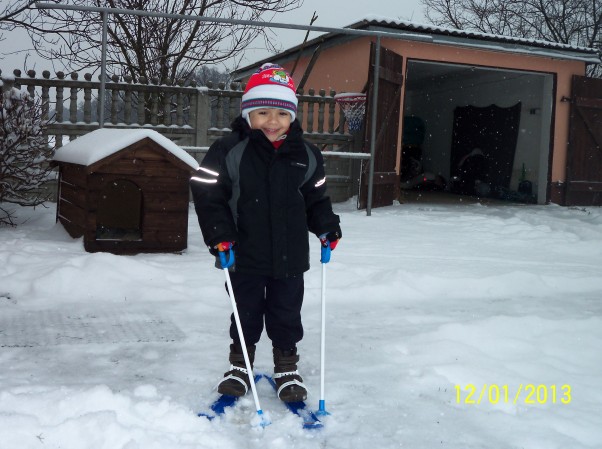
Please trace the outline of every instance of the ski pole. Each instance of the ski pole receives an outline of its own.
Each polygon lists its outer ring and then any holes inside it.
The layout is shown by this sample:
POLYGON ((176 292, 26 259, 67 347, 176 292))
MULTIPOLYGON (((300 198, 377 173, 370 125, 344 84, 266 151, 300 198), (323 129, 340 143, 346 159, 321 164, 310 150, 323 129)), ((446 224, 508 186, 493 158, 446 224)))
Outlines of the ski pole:
MULTIPOLYGON (((237 307, 228 268, 234 264, 234 252, 231 247, 229 250, 228 259, 226 256, 225 251, 220 250, 219 253, 220 262, 225 275, 228 292, 232 307, 239 338, 241 345, 244 359, 258 416, 261 418, 260 426, 264 427, 272 423, 266 417, 261 408, 257 392, 253 373, 249 357, 237 307)), ((220 243, 218 249, 222 248, 220 243)))
POLYGON ((321 339, 320 364, 321 368, 320 379, 320 393, 319 408, 317 412, 318 415, 326 415, 330 414, 326 411, 325 404, 325 333, 326 321, 325 317, 326 309, 326 265, 330 260, 331 250, 328 240, 326 246, 322 245, 321 250, 322 278, 321 301, 321 339))

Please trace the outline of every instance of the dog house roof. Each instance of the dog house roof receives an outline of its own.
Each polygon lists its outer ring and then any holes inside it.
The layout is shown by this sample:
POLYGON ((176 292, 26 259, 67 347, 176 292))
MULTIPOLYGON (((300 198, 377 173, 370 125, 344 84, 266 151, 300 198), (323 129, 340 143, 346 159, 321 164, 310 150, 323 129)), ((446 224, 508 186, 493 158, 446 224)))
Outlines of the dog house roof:
POLYGON ((189 154, 168 138, 153 130, 142 129, 138 130, 102 128, 86 134, 74 140, 62 147, 56 150, 54 157, 54 161, 70 163, 86 166, 89 166, 137 142, 145 138, 150 138, 156 143, 194 169, 198 169, 198 162, 189 154))

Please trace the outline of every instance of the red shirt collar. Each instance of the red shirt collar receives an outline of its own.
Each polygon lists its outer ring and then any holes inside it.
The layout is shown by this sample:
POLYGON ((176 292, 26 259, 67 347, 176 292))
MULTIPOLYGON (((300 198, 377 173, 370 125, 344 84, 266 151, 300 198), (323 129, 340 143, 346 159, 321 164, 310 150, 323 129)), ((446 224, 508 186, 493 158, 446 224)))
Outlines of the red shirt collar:
POLYGON ((272 143, 274 147, 276 150, 279 149, 286 139, 290 130, 290 128, 288 129, 286 133, 282 135, 279 139, 273 142, 272 143))

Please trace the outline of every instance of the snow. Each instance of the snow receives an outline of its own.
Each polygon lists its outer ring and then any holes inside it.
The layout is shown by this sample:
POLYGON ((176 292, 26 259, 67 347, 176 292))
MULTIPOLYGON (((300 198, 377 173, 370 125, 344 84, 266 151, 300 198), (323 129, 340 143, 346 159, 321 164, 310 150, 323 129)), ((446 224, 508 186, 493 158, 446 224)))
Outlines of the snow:
POLYGON ((70 142, 56 151, 53 159, 57 161, 71 163, 88 166, 105 158, 143 139, 148 137, 180 159, 195 169, 198 168, 198 162, 184 150, 168 138, 153 130, 147 129, 120 129, 102 128, 86 134, 70 142))
POLYGON ((372 21, 389 23, 387 24, 402 26, 408 28, 415 28, 420 30, 431 31, 470 37, 478 37, 493 38, 506 41, 538 45, 553 48, 581 51, 594 54, 597 51, 591 47, 580 46, 567 44, 560 42, 556 42, 537 39, 519 37, 494 34, 475 31, 469 31, 455 28, 443 27, 438 26, 428 23, 422 23, 404 20, 394 19, 380 15, 373 14, 369 14, 359 21, 363 20, 368 22, 372 21))
MULTIPOLYGON (((284 409, 265 380, 257 386, 263 410, 270 415, 273 424, 263 429, 251 426, 257 414, 250 394, 223 418, 211 422, 197 416, 217 396, 213 388, 227 367, 229 308, 223 278, 203 244, 192 207, 189 224, 189 248, 181 254, 121 256, 84 252, 81 239, 72 239, 55 220, 55 207, 16 210, 21 224, 15 228, 0 228, 0 439, 0 449, 60 448, 64 449, 311 448, 389 448, 586 449, 602 447, 602 351, 602 214, 599 208, 566 208, 555 206, 413 203, 373 209, 369 218, 351 202, 334 205, 342 220, 343 238, 327 267, 326 406, 330 414, 322 431, 303 431, 297 418, 284 409), (473 400, 479 404, 466 403, 473 384, 473 400)), ((302 372, 310 389, 308 403, 317 409, 320 387, 320 316, 321 276, 318 241, 312 240, 312 269, 306 274, 305 337, 299 346, 302 372)), ((271 372, 271 346, 265 334, 257 349, 256 371, 271 372)))
POLYGON ((501 51, 546 57, 580 61, 595 64, 599 64, 601 60, 597 50, 593 48, 527 38, 516 37, 441 27, 433 25, 394 19, 387 17, 371 14, 355 24, 363 21, 374 22, 385 25, 385 30, 387 25, 396 26, 408 32, 416 31, 420 34, 430 33, 433 42, 447 45, 452 44, 494 51, 501 51), (462 40, 453 39, 457 37, 462 40))
POLYGON ((3 106, 0 110, 1 114, 6 114, 6 110, 10 109, 14 102, 20 102, 24 101, 28 99, 29 95, 27 91, 22 91, 16 88, 12 87, 13 88, 8 89, 2 93, 2 98, 3 106))

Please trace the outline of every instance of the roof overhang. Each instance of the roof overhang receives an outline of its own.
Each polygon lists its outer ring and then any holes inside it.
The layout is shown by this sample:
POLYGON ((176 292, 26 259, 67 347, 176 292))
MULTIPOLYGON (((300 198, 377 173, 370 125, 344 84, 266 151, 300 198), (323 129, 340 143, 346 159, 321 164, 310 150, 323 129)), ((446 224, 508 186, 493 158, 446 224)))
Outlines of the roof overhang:
POLYGON ((581 47, 555 42, 492 34, 459 30, 401 21, 395 21, 388 19, 372 16, 349 26, 355 28, 363 28, 377 31, 384 30, 391 32, 393 28, 407 34, 422 34, 426 33, 430 35, 433 43, 483 49, 487 50, 526 54, 559 59, 576 60, 588 63, 598 64, 602 62, 599 51, 595 48, 581 47))
MULTIPOLYGON (((550 58, 554 59, 579 61, 589 64, 601 64, 600 53, 596 49, 538 40, 465 31, 409 22, 393 20, 376 16, 369 16, 364 19, 349 25, 346 29, 360 29, 377 33, 387 32, 386 38, 429 42, 441 45, 453 46, 550 58)), ((250 65, 238 69, 231 74, 238 80, 248 77, 256 70, 257 66, 265 62, 284 62, 296 58, 300 51, 308 52, 320 44, 329 46, 360 37, 352 35, 346 35, 342 28, 341 32, 330 32, 308 41, 303 45, 298 45, 250 65)))

